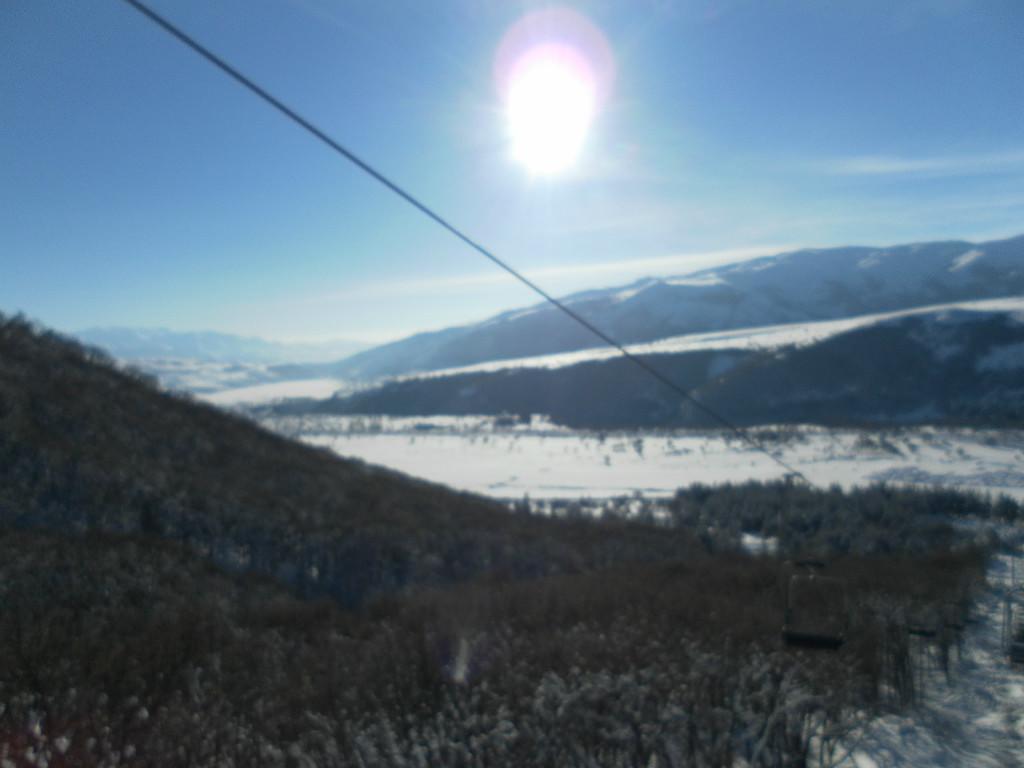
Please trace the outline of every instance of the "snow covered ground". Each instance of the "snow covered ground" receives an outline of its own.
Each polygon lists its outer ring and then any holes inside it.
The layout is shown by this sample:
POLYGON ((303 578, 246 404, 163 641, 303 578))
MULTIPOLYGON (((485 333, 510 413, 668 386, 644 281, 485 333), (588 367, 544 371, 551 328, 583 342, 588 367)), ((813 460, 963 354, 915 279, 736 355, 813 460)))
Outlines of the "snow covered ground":
MULTIPOLYGON (((610 497, 640 493, 654 497, 671 495, 677 488, 698 482, 710 484, 782 477, 784 470, 767 456, 734 436, 715 432, 603 433, 573 431, 536 419, 525 424, 489 417, 446 417, 416 418, 310 416, 267 419, 267 427, 333 451, 440 483, 501 498, 535 498, 610 497)), ((757 431, 767 449, 820 485, 837 483, 845 487, 881 481, 912 484, 933 484, 1024 498, 1024 431, 1012 431, 917 428, 879 432, 847 430, 834 431, 813 427, 781 427, 757 431)))
POLYGON ((197 397, 215 405, 230 407, 246 405, 259 405, 297 398, 325 399, 348 387, 346 383, 336 379, 319 378, 315 379, 287 380, 249 386, 228 388, 212 392, 199 393, 197 397))
POLYGON ((1020 589, 1024 560, 1016 555, 1016 587, 1010 585, 1010 556, 1004 555, 995 560, 988 574, 989 586, 978 604, 977 623, 967 625, 963 658, 953 661, 951 678, 948 682, 935 663, 925 667, 923 700, 914 710, 902 716, 888 715, 868 722, 849 743, 850 754, 835 767, 888 768, 931 766, 939 768, 1019 768, 1024 765, 1024 668, 1010 666, 1002 647, 1002 619, 1003 595, 1012 588, 1020 602, 1024 597, 1020 589))

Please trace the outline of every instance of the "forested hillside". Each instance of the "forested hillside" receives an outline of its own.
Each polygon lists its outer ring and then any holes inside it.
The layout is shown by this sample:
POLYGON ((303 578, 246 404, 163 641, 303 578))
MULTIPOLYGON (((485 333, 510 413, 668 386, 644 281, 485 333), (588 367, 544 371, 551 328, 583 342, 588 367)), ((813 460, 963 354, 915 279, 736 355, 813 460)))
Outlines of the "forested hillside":
POLYGON ((118 368, 101 354, 17 319, 0 319, 0 524, 72 532, 140 534, 181 542, 226 568, 271 575, 309 595, 326 595, 353 606, 376 592, 396 590, 410 584, 443 583, 487 572, 505 572, 524 576, 573 571, 621 560, 678 557, 690 540, 683 534, 667 536, 621 522, 597 526, 574 522, 551 522, 510 515, 501 505, 330 454, 278 437, 239 417, 158 390, 145 378, 118 368))
MULTIPOLYGON (((270 582, 224 574, 181 548, 146 539, 91 535, 76 537, 0 530, 0 747, 0 759, 13 766, 281 767, 534 766, 545 768, 750 765, 764 767, 829 764, 820 758, 844 753, 853 729, 877 712, 904 709, 924 694, 914 673, 920 654, 906 636, 907 618, 954 601, 965 608, 978 584, 984 557, 970 548, 915 557, 843 558, 830 567, 850 587, 850 641, 837 653, 790 651, 779 646, 784 582, 776 562, 734 554, 695 554, 673 564, 621 566, 591 573, 526 580, 493 580, 374 602, 359 614, 342 611, 335 603, 298 600, 270 582)), ((942 627, 927 653, 949 667, 963 649, 958 629, 942 627)))

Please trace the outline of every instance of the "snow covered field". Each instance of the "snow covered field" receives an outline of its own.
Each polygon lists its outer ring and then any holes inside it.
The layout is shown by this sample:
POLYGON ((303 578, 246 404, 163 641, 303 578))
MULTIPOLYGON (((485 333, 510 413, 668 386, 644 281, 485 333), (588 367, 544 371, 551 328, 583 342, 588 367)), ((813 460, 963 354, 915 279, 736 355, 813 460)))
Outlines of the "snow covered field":
POLYGON ((337 379, 320 378, 316 379, 287 380, 242 387, 227 388, 212 392, 197 394, 198 398, 215 405, 226 407, 245 405, 258 405, 296 398, 326 399, 347 388, 346 383, 337 379))
MULTIPOLYGON (((698 482, 710 484, 782 477, 784 470, 767 456, 735 437, 713 432, 610 433, 576 432, 536 419, 526 424, 488 417, 428 417, 416 418, 308 416, 267 419, 265 424, 279 432, 331 450, 461 489, 514 500, 528 493, 531 498, 610 497, 640 493, 652 497, 671 495, 677 488, 698 482)), ((966 430, 926 428, 883 431, 832 431, 814 427, 781 427, 756 431, 766 447, 818 485, 839 484, 846 487, 880 481, 914 484, 934 484, 1024 498, 1024 431, 966 430)))

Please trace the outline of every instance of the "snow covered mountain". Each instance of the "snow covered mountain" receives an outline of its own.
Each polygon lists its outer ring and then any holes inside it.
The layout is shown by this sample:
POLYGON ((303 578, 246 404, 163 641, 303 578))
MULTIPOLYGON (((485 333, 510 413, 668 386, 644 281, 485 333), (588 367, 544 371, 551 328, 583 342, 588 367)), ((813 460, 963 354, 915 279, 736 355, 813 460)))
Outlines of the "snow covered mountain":
MULTIPOLYGON (((627 286, 574 294, 564 300, 572 309, 624 343, 644 342, 686 334, 839 318, 953 302, 1001 297, 1024 293, 1024 235, 1010 239, 979 243, 956 241, 924 243, 883 248, 857 247, 801 250, 675 277, 643 279, 627 286)), ((601 345, 585 330, 546 303, 501 314, 484 322, 420 334, 355 354, 330 369, 329 374, 344 379, 368 379, 468 365, 484 362, 586 349, 601 345)))
MULTIPOLYGON (((826 321, 781 328, 753 329, 743 338, 734 334, 642 346, 632 349, 715 411, 738 424, 815 423, 829 425, 956 424, 1002 427, 1024 424, 1024 299, 940 307, 931 311, 876 316, 852 321, 826 321)), ((392 415, 543 414, 565 426, 590 429, 721 426, 718 422, 621 357, 600 355, 594 353, 519 360, 504 367, 495 364, 466 370, 407 377, 353 394, 303 406, 307 412, 392 415)))

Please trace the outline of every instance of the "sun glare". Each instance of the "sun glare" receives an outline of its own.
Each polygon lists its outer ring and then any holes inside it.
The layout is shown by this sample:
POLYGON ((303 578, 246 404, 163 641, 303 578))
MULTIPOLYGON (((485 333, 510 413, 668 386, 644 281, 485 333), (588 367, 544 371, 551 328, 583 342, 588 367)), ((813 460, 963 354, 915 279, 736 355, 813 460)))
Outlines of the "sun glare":
POLYGON ((554 174, 571 166, 582 150, 596 108, 596 86, 586 64, 579 55, 566 46, 544 45, 528 51, 513 69, 506 97, 506 113, 512 156, 534 174, 554 174))
POLYGON ((568 170, 581 156, 593 121, 610 88, 614 68, 610 48, 600 30, 578 12, 561 7, 526 14, 506 32, 496 56, 495 74, 502 97, 511 157, 534 175, 553 175, 568 170))

